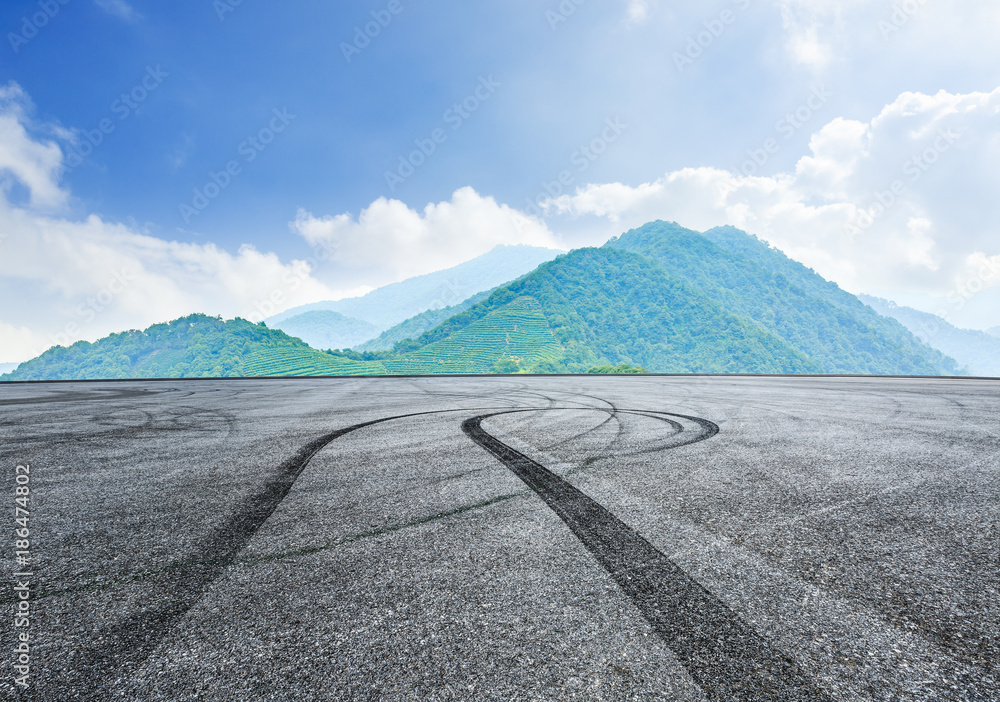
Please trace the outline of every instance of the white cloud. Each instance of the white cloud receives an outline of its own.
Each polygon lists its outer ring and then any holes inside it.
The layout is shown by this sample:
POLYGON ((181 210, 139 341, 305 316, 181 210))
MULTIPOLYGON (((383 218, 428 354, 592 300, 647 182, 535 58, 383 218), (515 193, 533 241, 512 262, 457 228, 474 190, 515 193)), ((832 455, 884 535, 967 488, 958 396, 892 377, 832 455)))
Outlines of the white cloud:
POLYGON ((372 273, 382 278, 379 282, 389 282, 453 266, 487 252, 499 244, 525 244, 561 249, 557 239, 543 222, 481 195, 469 186, 455 191, 449 201, 427 204, 421 213, 398 200, 380 198, 363 210, 356 219, 348 214, 318 217, 304 211, 299 212, 293 226, 310 244, 328 251, 331 259, 346 267, 377 267, 372 273))
POLYGON ((11 82, 0 88, 0 184, 6 193, 16 180, 28 190, 32 207, 55 207, 65 203, 67 195, 58 185, 58 174, 62 161, 62 151, 54 141, 37 141, 30 135, 28 129, 32 126, 28 116, 32 109, 31 102, 18 84, 11 82))
POLYGON ((313 278, 311 263, 299 260, 283 262, 275 255, 245 245, 234 254, 210 244, 192 244, 160 239, 93 215, 82 221, 46 216, 0 202, 0 216, 6 236, 0 247, 0 280, 17 290, 20 310, 5 309, 0 347, 0 362, 25 360, 24 349, 42 339, 45 345, 97 339, 113 331, 146 326, 196 312, 258 320, 288 307, 324 299, 336 299, 359 291, 332 289, 313 278), (18 335, 8 334, 10 315, 18 315, 18 335))
POLYGON ((773 0, 781 15, 787 55, 796 63, 814 71, 823 71, 840 62, 856 72, 862 65, 866 70, 873 61, 902 61, 915 64, 929 59, 931 63, 989 64, 991 60, 995 62, 996 50, 993 38, 1000 27, 1000 9, 996 4, 965 0, 910 0, 891 2, 880 0, 773 0))
POLYGON ((363 294, 372 286, 346 283, 328 284, 317 278, 317 268, 330 259, 346 273, 361 268, 369 280, 384 283, 462 263, 501 244, 523 243, 558 248, 557 240, 540 219, 529 217, 467 187, 456 191, 449 201, 429 204, 420 213, 395 200, 377 199, 355 219, 350 216, 316 217, 301 211, 293 225, 315 249, 311 260, 282 261, 277 255, 244 244, 235 254, 215 246, 164 240, 141 230, 92 215, 76 220, 59 213, 70 197, 57 181, 64 156, 57 143, 32 136, 32 132, 56 133, 64 141, 72 135, 51 125, 31 125, 29 99, 15 83, 0 89, 0 176, 7 187, 0 193, 0 294, 18 302, 0 310, 0 363, 24 361, 56 343, 95 340, 112 332, 143 327, 196 312, 257 320, 299 304, 363 294), (16 183, 27 191, 27 202, 16 202, 8 195, 16 183))
POLYGON ((778 4, 781 11, 783 27, 787 35, 787 49, 792 58, 799 63, 815 69, 823 69, 832 59, 832 48, 820 35, 821 29, 830 27, 830 14, 838 11, 839 7, 823 2, 805 2, 801 0, 779 0, 778 4))
POLYGON ((809 146, 812 155, 801 158, 796 166, 796 174, 800 183, 811 184, 828 199, 844 198, 852 176, 856 173, 861 162, 868 157, 869 126, 862 122, 837 118, 826 125, 811 137, 809 146))
POLYGON ((854 291, 894 288, 944 296, 977 274, 983 288, 1000 284, 1000 275, 983 277, 979 272, 1000 253, 1000 169, 1000 88, 990 93, 938 94, 903 93, 868 122, 837 118, 812 135, 809 154, 799 159, 794 172, 762 177, 745 177, 715 168, 689 168, 671 172, 653 182, 631 186, 618 183, 588 185, 545 204, 552 217, 564 217, 566 226, 592 226, 595 217, 605 220, 605 235, 655 219, 670 219, 700 230, 726 222, 754 232, 829 278, 854 291))
POLYGON ((16 84, 0 88, 0 178, 6 187, 0 193, 0 289, 8 303, 0 312, 0 362, 20 362, 54 344, 96 339, 111 332, 142 327, 195 312, 260 318, 290 306, 365 292, 331 288, 313 277, 314 263, 300 260, 283 262, 277 256, 245 245, 234 254, 213 245, 167 241, 93 215, 80 220, 59 215, 58 207, 68 202, 68 193, 57 183, 63 154, 55 142, 34 139, 28 131, 56 131, 54 127, 30 125, 30 102, 16 84), (28 192, 27 203, 11 202, 10 191, 16 183, 28 192))
POLYGON ((52 344, 41 337, 26 326, 17 327, 0 322, 0 363, 17 363, 35 357, 52 344))
POLYGON ((95 2, 100 8, 109 13, 126 21, 131 22, 138 20, 140 16, 126 0, 95 0, 95 2))

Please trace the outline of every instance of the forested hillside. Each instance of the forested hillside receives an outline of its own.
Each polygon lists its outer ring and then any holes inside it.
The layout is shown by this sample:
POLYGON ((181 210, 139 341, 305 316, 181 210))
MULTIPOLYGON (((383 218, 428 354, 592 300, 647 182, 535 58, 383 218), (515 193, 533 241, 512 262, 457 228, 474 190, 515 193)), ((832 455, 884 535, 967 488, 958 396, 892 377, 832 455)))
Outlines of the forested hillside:
POLYGON ((311 374, 337 374, 352 370, 353 363, 318 351, 278 330, 274 330, 239 319, 229 321, 198 314, 163 324, 155 325, 144 331, 135 330, 114 334, 95 343, 81 341, 69 347, 54 347, 34 360, 24 363, 4 380, 97 379, 206 377, 232 377, 270 374, 275 357, 281 359, 279 375, 293 375, 304 367, 317 372, 311 374))
POLYGON ((523 369, 534 372, 583 372, 595 366, 631 363, 659 372, 719 372, 798 373, 818 371, 818 366, 771 334, 733 316, 699 292, 668 276, 663 270, 637 254, 609 249, 579 249, 540 266, 536 271, 494 292, 487 300, 454 317, 414 341, 397 345, 397 353, 412 353, 434 344, 440 348, 447 338, 468 333, 471 326, 513 304, 524 305, 525 298, 535 302, 561 352, 555 354, 549 349, 523 354, 514 359, 523 369))
MULTIPOLYGON (((774 373, 887 374, 939 375, 956 373, 956 361, 919 342, 901 323, 882 316, 850 294, 752 236, 726 226, 701 234, 671 223, 654 222, 609 241, 604 247, 573 250, 490 292, 478 294, 451 308, 421 312, 354 350, 322 352, 278 330, 240 320, 227 321, 199 315, 66 348, 53 349, 6 376, 5 380, 154 377, 556 372, 774 373)), ((320 311, 304 314, 305 322, 330 314, 320 311)), ((337 313, 332 322, 354 326, 337 313)))
POLYGON ((861 295, 860 299, 880 314, 894 318, 918 337, 927 339, 929 345, 954 358, 973 375, 979 376, 1000 377, 1000 338, 983 331, 960 329, 949 323, 943 318, 879 298, 861 295))
POLYGON ((464 311, 473 305, 487 298, 492 291, 485 291, 474 295, 461 303, 439 309, 428 310, 412 317, 388 329, 375 338, 352 346, 354 350, 362 352, 369 351, 384 351, 391 350, 396 343, 418 337, 425 332, 431 330, 451 317, 464 311))
POLYGON ((605 246, 630 251, 649 257, 670 275, 691 285, 728 310, 771 333, 809 357, 824 373, 907 374, 935 374, 958 371, 957 365, 937 351, 919 342, 907 329, 894 320, 880 316, 852 295, 748 234, 730 227, 715 229, 703 235, 673 223, 654 222, 609 241, 605 246))
POLYGON ((285 332, 291 336, 298 338, 316 349, 332 349, 349 348, 373 338, 378 332, 378 328, 366 322, 348 317, 330 310, 313 310, 290 317, 272 326, 285 332))
POLYGON ((368 323, 376 328, 375 335, 422 312, 460 304, 473 295, 506 283, 534 269, 540 264, 553 258, 562 252, 546 248, 519 245, 515 246, 498 246, 487 253, 454 267, 415 277, 381 287, 359 297, 316 303, 287 310, 266 320, 269 326, 278 328, 284 320, 306 312, 329 309, 348 318, 368 323))

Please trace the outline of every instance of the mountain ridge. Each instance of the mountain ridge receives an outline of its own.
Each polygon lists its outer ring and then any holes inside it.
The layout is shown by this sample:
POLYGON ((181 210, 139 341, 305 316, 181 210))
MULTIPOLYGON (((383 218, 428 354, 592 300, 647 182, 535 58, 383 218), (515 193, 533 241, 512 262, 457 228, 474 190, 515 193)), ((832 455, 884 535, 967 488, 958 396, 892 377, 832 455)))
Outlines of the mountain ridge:
POLYGON ((701 290, 733 313, 752 321, 817 361, 825 372, 886 374, 901 370, 903 374, 928 374, 944 369, 957 371, 942 354, 923 345, 904 327, 897 322, 877 314, 854 296, 751 235, 731 227, 711 229, 704 235, 671 222, 655 221, 613 238, 604 246, 632 250, 654 260, 671 274, 701 290), (879 352, 883 346, 894 350, 894 356, 886 358, 879 352))
POLYGON ((427 310, 458 304, 475 294, 509 282, 562 252, 558 250, 524 245, 499 245, 487 253, 452 267, 379 287, 362 296, 333 301, 324 301, 292 308, 264 320, 271 327, 278 328, 285 320, 305 312, 325 310, 339 313, 349 318, 366 322, 379 329, 376 334, 427 310))
POLYGON ((858 295, 859 299, 883 316, 892 317, 909 329, 916 337, 926 339, 926 343, 941 352, 956 359, 960 363, 967 367, 971 374, 984 377, 1000 377, 1000 338, 983 331, 963 329, 952 325, 940 316, 925 312, 878 297, 866 295, 858 295))
POLYGON ((583 372, 592 366, 631 363, 654 371, 736 371, 740 358, 754 372, 805 372, 816 369, 807 359, 778 343, 772 336, 751 331, 737 318, 730 315, 695 290, 678 283, 637 255, 627 252, 586 248, 574 250, 542 265, 535 271, 494 292, 490 297, 407 344, 396 345, 397 352, 407 353, 441 341, 448 335, 467 326, 515 299, 528 297, 539 300, 553 334, 563 347, 562 367, 555 363, 527 365, 524 370, 583 372), (645 300, 659 305, 663 315, 627 314, 645 300), (728 348, 733 337, 746 342, 750 350, 728 348), (682 336, 691 330, 703 338, 694 344, 682 336), (710 324, 714 323, 731 336, 719 333, 710 324), (689 324, 685 327, 675 324, 678 319, 689 324), (668 352, 679 354, 676 359, 669 358, 668 352), (626 271, 628 276, 622 281, 621 272, 626 271))
POLYGON ((921 343, 899 322, 883 316, 847 292, 753 236, 728 226, 701 233, 659 220, 617 236, 602 247, 581 248, 562 254, 513 280, 442 310, 423 311, 403 322, 381 341, 383 348, 321 352, 278 330, 240 320, 226 321, 198 314, 141 332, 126 332, 95 343, 48 351, 2 379, 91 377, 104 371, 110 377, 146 377, 156 371, 168 377, 226 375, 318 375, 553 372, 583 373, 593 369, 641 369, 672 373, 726 373, 948 375, 958 372, 956 361, 921 343))

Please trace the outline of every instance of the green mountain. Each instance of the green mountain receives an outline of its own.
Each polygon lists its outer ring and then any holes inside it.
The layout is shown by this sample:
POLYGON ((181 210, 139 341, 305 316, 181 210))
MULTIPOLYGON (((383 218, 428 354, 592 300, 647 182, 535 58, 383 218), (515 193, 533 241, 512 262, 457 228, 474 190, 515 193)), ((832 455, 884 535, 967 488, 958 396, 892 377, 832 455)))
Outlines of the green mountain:
POLYGON ((881 316, 853 296, 755 238, 728 227, 700 234, 671 223, 655 222, 620 236, 601 248, 578 249, 547 262, 519 278, 447 309, 421 312, 360 349, 322 353, 283 332, 237 319, 229 322, 197 315, 139 332, 119 333, 95 343, 50 350, 2 379, 161 377, 221 375, 318 375, 555 372, 649 372, 935 374, 955 373, 955 361, 920 343, 902 324, 881 316))
POLYGON ((383 332, 377 337, 351 347, 356 351, 362 352, 371 351, 384 351, 391 350, 395 344, 404 340, 415 338, 439 325, 451 317, 466 310, 473 305, 487 298, 492 291, 485 291, 474 295, 461 303, 440 309, 427 310, 400 323, 383 332))
POLYGON ((111 335, 95 343, 81 341, 69 347, 54 347, 35 359, 21 364, 16 371, 0 378, 4 380, 103 379, 196 377, 231 377, 261 375, 330 375, 362 373, 366 365, 318 351, 278 330, 274 330, 239 319, 228 321, 202 315, 192 315, 166 324, 155 325, 144 331, 128 331, 111 335))
POLYGON ((352 319, 366 322, 376 328, 374 333, 356 343, 369 339, 397 324, 425 311, 459 304, 473 295, 506 283, 532 270, 542 263, 552 259, 561 252, 556 250, 522 245, 512 246, 498 246, 489 252, 455 267, 412 278, 376 289, 361 297, 317 303, 293 308, 265 320, 270 327, 279 327, 285 320, 306 312, 321 310, 333 311, 352 319))
POLYGON ((422 342, 407 341, 397 345, 393 353, 381 361, 388 372, 398 374, 471 373, 508 372, 519 370, 522 364, 533 364, 545 359, 554 359, 560 356, 561 348, 552 335, 540 305, 534 299, 522 297, 491 309, 484 306, 474 318, 454 317, 436 329, 448 328, 448 332, 436 334, 432 332, 421 336, 422 342), (511 358, 514 364, 510 370, 503 370, 507 365, 511 358), (453 324, 452 320, 463 318, 461 323, 453 324))
POLYGON ((285 332, 289 335, 300 339, 312 347, 318 349, 336 349, 349 348, 370 339, 378 334, 379 329, 371 324, 360 320, 350 318, 330 310, 312 310, 288 318, 270 325, 285 332))
POLYGON ((606 247, 630 251, 652 259, 667 273, 704 293, 726 310, 771 333, 812 360, 823 373, 900 374, 930 375, 957 372, 957 365, 942 354, 919 342, 907 329, 894 320, 882 317, 854 297, 812 271, 752 236, 731 227, 717 228, 703 235, 673 223, 658 221, 628 232, 606 243, 606 247))
MULTIPOLYGON (((757 265, 758 269, 764 269, 780 275, 809 295, 817 297, 848 311, 857 312, 863 307, 853 295, 843 290, 836 284, 823 278, 811 269, 788 257, 780 250, 770 246, 756 237, 729 225, 707 230, 702 236, 729 253, 742 257, 757 265)), ((675 223, 653 222, 645 227, 660 227, 688 232, 675 223)))
POLYGON ((917 337, 927 339, 929 345, 945 354, 954 358, 973 375, 989 377, 1000 377, 1000 339, 986 332, 957 328, 939 316, 924 312, 880 298, 860 294, 859 299, 882 315, 896 319, 917 337))
POLYGON ((466 367, 469 372, 485 372, 501 361, 512 360, 522 369, 534 372, 583 372, 600 365, 634 364, 658 372, 728 372, 791 373, 814 372, 819 369, 810 359, 767 332, 736 317, 698 291, 673 278, 646 258, 629 252, 606 248, 575 250, 498 289, 490 297, 413 341, 397 344, 395 353, 406 358, 433 356, 466 367), (510 342, 504 347, 480 341, 501 335, 510 342))

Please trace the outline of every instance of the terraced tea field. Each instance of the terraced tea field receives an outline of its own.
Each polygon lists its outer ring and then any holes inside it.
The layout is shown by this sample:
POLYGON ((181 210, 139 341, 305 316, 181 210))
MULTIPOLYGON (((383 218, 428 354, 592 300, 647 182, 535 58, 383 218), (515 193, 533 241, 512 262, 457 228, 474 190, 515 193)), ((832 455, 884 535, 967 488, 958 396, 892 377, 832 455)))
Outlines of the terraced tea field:
POLYGON ((248 376, 335 376, 380 375, 386 374, 386 368, 379 362, 368 362, 356 361, 331 355, 318 350, 284 346, 279 346, 261 350, 247 357, 243 365, 244 374, 248 376))
POLYGON ((551 332, 538 304, 531 297, 521 297, 513 303, 491 313, 445 339, 428 345, 397 360, 386 360, 383 365, 392 374, 472 374, 489 372, 500 359, 509 358, 517 361, 525 368, 537 361, 557 357, 562 349, 551 332))

